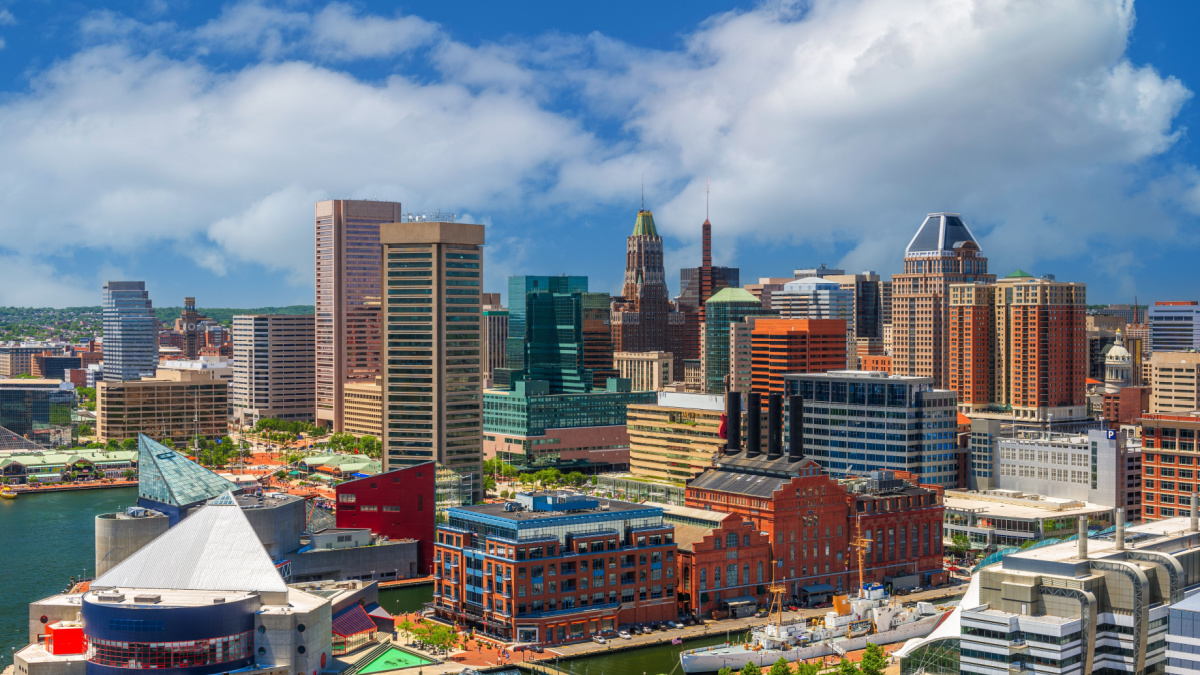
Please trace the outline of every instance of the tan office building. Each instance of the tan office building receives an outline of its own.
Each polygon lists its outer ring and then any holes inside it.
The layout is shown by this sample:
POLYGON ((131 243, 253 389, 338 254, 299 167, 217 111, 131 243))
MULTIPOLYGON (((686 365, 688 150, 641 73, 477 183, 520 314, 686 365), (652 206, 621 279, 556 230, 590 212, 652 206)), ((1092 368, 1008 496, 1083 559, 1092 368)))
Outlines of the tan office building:
POLYGON ((483 225, 449 222, 415 222, 386 224, 379 231, 385 267, 383 302, 386 371, 383 375, 384 422, 384 470, 433 460, 469 479, 475 500, 481 493, 482 422, 481 293, 484 234, 483 225))
POLYGON ((636 404, 628 406, 626 426, 630 441, 630 471, 633 475, 682 483, 712 467, 713 459, 726 442, 718 434, 724 407, 724 396, 667 392, 659 393, 658 404, 636 404))
POLYGON ((355 382, 347 383, 344 388, 344 424, 345 432, 360 436, 382 437, 382 377, 378 377, 372 382, 355 382))
POLYGON ((380 307, 376 301, 380 296, 381 265, 379 232, 382 224, 400 222, 402 218, 401 203, 357 200, 328 200, 315 203, 316 260, 315 293, 316 319, 316 367, 315 398, 316 420, 339 432, 343 431, 344 384, 348 381, 372 381, 380 372, 380 307))
POLYGON ((291 421, 315 421, 315 320, 313 316, 275 315, 234 315, 232 323, 233 355, 233 381, 230 393, 234 419, 244 425, 252 425, 265 418, 275 418, 291 421))
POLYGON ((651 352, 615 352, 614 363, 620 378, 626 378, 631 380, 632 389, 636 391, 661 391, 669 384, 674 381, 673 356, 670 352, 655 351, 651 352))
POLYGON ((1200 353, 1192 352, 1154 352, 1150 359, 1152 391, 1149 411, 1154 414, 1181 414, 1200 409, 1200 380, 1197 376, 1197 372, 1200 367, 1200 353))
POLYGON ((157 441, 169 439, 181 446, 197 435, 207 439, 220 438, 228 433, 228 386, 214 371, 198 370, 162 370, 153 378, 124 381, 102 381, 97 383, 97 439, 100 443, 137 437, 137 433, 143 433, 157 441))

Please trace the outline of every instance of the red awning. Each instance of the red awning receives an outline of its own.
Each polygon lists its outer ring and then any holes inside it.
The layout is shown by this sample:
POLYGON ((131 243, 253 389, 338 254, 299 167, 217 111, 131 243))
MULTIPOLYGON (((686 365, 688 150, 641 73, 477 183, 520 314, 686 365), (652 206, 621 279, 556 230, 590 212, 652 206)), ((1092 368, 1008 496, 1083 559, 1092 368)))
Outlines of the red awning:
POLYGON ((332 620, 332 632, 342 637, 350 637, 358 634, 377 630, 376 626, 361 605, 355 604, 334 616, 332 620))

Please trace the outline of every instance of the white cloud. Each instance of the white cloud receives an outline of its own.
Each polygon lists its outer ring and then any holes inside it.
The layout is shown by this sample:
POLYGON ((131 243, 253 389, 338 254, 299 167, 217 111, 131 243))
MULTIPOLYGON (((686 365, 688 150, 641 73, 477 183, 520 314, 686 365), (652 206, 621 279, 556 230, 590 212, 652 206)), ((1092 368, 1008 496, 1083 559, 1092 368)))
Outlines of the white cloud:
POLYGON ((0 266, 5 282, 0 284, 0 306, 64 307, 80 304, 80 300, 97 295, 96 287, 86 284, 76 276, 64 273, 51 264, 30 259, 20 255, 0 255, 0 266))
POLYGON ((6 9, 0 10, 0 26, 9 26, 16 25, 17 21, 12 12, 6 9))

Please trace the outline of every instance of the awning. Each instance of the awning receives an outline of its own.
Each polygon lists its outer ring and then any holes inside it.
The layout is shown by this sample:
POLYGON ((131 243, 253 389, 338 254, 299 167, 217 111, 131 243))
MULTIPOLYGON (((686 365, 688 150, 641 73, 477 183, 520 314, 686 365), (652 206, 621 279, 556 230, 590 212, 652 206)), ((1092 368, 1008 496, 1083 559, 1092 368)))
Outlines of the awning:
POLYGON ((383 608, 377 603, 372 603, 366 607, 365 610, 369 616, 390 620, 394 618, 387 610, 383 608))
POLYGON ((766 588, 762 585, 758 585, 756 588, 756 594, 761 595, 765 594, 766 592, 766 588))
POLYGON ((349 637, 362 633, 376 631, 377 627, 361 605, 354 604, 334 616, 332 620, 332 632, 342 637, 349 637))
POLYGON ((756 598, 748 596, 743 596, 722 601, 732 607, 750 605, 757 605, 758 602, 756 598))
POLYGON ((709 597, 708 593, 704 592, 703 591, 700 595, 699 600, 701 603, 707 602, 709 601, 709 597))
POLYGON ((297 470, 293 470, 288 473, 288 475, 295 476, 299 476, 300 472, 297 470))
POLYGON ((836 589, 831 585, 822 583, 823 584, 817 584, 801 587, 802 592, 812 595, 813 594, 820 594, 832 592, 836 589))

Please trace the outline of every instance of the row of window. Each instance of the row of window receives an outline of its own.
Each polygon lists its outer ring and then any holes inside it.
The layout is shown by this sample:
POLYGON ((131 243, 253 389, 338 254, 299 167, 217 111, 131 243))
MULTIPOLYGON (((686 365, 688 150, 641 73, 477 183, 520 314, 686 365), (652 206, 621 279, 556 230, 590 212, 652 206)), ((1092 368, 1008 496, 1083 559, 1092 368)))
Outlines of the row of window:
POLYGON ((253 647, 253 634, 251 630, 237 635, 192 641, 146 643, 117 641, 94 638, 89 639, 88 661, 99 665, 133 669, 143 669, 184 668, 233 662, 251 657, 253 647))

